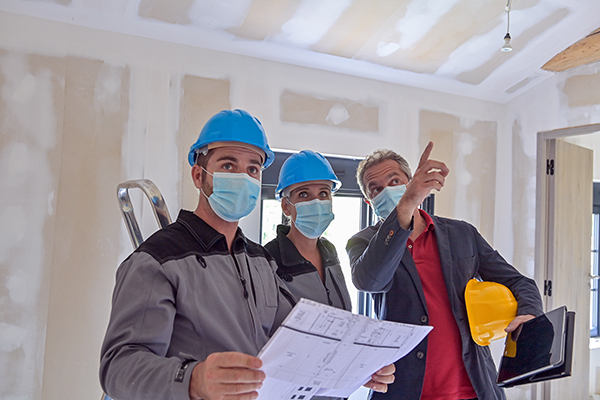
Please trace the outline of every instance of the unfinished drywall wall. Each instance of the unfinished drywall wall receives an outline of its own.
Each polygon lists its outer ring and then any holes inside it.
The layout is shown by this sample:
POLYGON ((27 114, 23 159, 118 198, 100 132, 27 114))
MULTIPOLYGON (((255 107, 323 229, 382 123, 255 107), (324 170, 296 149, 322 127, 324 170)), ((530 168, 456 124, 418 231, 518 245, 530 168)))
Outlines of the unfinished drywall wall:
POLYGON ((0 233, 0 377, 0 397, 40 398, 45 338, 48 310, 50 269, 55 246, 55 217, 59 187, 59 174, 62 160, 61 153, 63 113, 65 59, 57 57, 39 56, 0 50, 0 146, 0 233))
MULTIPOLYGON (((108 318, 115 271, 120 261, 132 250, 119 215, 115 193, 117 183, 128 179, 149 178, 159 185, 174 218, 179 208, 194 209, 198 196, 189 183, 188 150, 207 118, 222 108, 242 108, 257 116, 265 128, 272 148, 292 150, 310 149, 332 155, 363 156, 380 147, 392 148, 403 154, 415 169, 427 135, 440 142, 433 153, 451 166, 451 174, 466 172, 473 179, 465 186, 457 186, 458 174, 445 189, 447 216, 464 218, 478 226, 493 244, 505 241, 512 247, 512 231, 520 229, 521 220, 498 222, 499 200, 492 195, 502 179, 499 165, 512 162, 512 151, 494 152, 503 140, 512 141, 511 131, 500 130, 506 109, 498 104, 245 57, 37 19, 0 13, 1 82, 0 122, 6 135, 0 135, 0 178, 6 189, 0 192, 0 209, 16 228, 0 227, 3 240, 0 244, 0 300, 9 306, 1 317, 0 334, 9 339, 10 346, 0 347, 0 370, 10 371, 11 382, 0 388, 0 397, 57 399, 68 393, 71 398, 87 398, 101 395, 97 375, 100 346, 108 318), (317 99, 337 99, 346 104, 361 104, 378 109, 376 121, 370 113, 354 125, 316 124, 309 120, 293 122, 282 119, 282 95, 287 92, 298 93, 317 99), (467 208, 466 201, 495 203, 491 208, 467 208), (447 137, 452 137, 452 151, 442 152, 447 137), (473 168, 481 163, 486 169, 473 168), (364 131, 355 126, 369 126, 364 131), (475 182, 482 182, 478 192, 475 182)), ((142 206, 142 219, 155 227, 151 214, 142 206)), ((501 192, 510 201, 501 205, 512 212, 510 190, 501 192)))
POLYGON ((419 141, 423 149, 429 141, 434 141, 434 149, 430 158, 443 160, 451 171, 446 180, 444 189, 435 195, 435 212, 440 215, 467 220, 479 227, 481 233, 488 241, 493 242, 496 175, 496 158, 497 126, 496 122, 474 120, 444 113, 422 110, 419 115, 420 124, 419 141))

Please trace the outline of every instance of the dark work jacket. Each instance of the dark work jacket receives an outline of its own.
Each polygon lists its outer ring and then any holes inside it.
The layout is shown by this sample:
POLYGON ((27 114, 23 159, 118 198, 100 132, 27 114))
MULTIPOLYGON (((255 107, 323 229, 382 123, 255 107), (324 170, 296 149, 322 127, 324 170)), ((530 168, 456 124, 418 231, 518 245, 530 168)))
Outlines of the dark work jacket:
POLYGON ((315 266, 303 257, 287 236, 291 227, 280 224, 277 228, 277 237, 264 246, 275 259, 278 266, 277 272, 292 293, 297 299, 304 298, 350 311, 351 307, 351 301, 334 244, 323 238, 319 238, 317 244, 322 258, 325 278, 323 283, 315 266))
MULTIPOLYGON (((503 284, 511 290, 518 303, 518 315, 529 314, 537 316, 543 313, 541 297, 535 281, 524 276, 504 260, 502 256, 490 246, 474 227, 467 222, 432 216, 443 276, 449 296, 450 305, 462 339, 462 356, 466 370, 479 400, 494 400, 505 399, 504 391, 496 385, 496 369, 489 348, 477 345, 471 338, 464 299, 464 292, 467 282, 474 277, 503 284)), ((386 320, 419 325, 427 325, 429 320, 425 296, 417 269, 410 253, 405 247, 412 230, 405 230, 400 227, 396 213, 391 213, 386 220, 360 231, 349 240, 346 249, 350 258, 353 282, 358 289, 372 293, 378 317, 386 320)), ((388 387, 387 393, 372 393, 372 399, 403 399, 418 400, 421 394, 425 371, 427 348, 427 337, 414 350, 396 363, 395 382, 388 387)))

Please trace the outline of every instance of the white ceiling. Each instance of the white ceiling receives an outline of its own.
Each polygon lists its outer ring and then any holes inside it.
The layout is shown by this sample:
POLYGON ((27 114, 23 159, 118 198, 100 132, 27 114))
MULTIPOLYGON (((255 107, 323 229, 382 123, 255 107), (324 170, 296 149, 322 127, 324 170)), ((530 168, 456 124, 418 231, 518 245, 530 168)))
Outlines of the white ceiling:
POLYGON ((507 27, 506 0, 25 0, 0 0, 0 10, 79 25, 136 35, 342 73, 504 103, 553 74, 539 68, 556 54, 600 27, 600 0, 512 0, 510 18, 513 52, 500 52, 507 27))

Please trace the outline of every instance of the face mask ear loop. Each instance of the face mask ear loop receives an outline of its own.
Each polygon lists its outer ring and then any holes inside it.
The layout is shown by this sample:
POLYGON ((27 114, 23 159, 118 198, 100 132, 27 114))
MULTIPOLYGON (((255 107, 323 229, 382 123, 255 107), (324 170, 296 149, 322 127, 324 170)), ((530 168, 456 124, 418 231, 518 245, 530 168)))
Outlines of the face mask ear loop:
MULTIPOLYGON (((295 221, 293 219, 291 213, 289 216, 284 214, 290 221, 290 225, 294 224, 295 226, 295 221)), ((283 200, 287 200, 287 202, 295 208, 297 206, 289 200, 289 197, 285 196, 287 197, 283 197, 283 200)))
MULTIPOLYGON (((204 192, 202 188, 201 189, 200 187, 199 192, 203 194, 206 199, 208 200, 209 196, 207 196, 204 192)), ((211 176, 213 176, 213 174, 212 174, 205 169, 205 168, 201 166, 201 169, 205 172, 211 176)))

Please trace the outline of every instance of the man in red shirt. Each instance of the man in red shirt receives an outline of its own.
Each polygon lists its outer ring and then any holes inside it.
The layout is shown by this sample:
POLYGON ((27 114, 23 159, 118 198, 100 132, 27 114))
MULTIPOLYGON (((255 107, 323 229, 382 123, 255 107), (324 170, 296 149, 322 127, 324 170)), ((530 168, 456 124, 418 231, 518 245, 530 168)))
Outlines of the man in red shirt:
POLYGON ((541 297, 534 281, 522 275, 502 258, 483 238, 474 227, 466 222, 429 215, 418 207, 432 190, 441 190, 449 171, 443 162, 428 159, 434 144, 430 142, 424 152, 413 177, 405 159, 391 150, 378 150, 362 161, 357 170, 357 179, 366 199, 380 218, 378 223, 359 232, 348 241, 347 250, 351 261, 353 282, 358 289, 372 293, 379 318, 405 323, 430 325, 435 328, 412 352, 396 363, 396 382, 388 387, 388 393, 372 393, 373 399, 422 399, 426 400, 505 399, 504 391, 496 385, 496 369, 488 348, 479 346, 471 339, 464 299, 464 290, 469 279, 474 277, 503 284, 513 292, 518 303, 518 315, 506 330, 513 331, 523 322, 543 313, 541 297))

